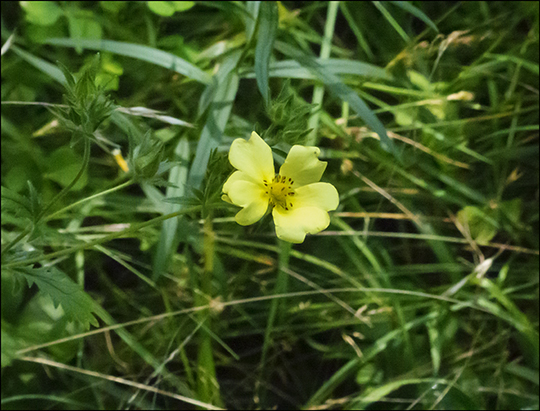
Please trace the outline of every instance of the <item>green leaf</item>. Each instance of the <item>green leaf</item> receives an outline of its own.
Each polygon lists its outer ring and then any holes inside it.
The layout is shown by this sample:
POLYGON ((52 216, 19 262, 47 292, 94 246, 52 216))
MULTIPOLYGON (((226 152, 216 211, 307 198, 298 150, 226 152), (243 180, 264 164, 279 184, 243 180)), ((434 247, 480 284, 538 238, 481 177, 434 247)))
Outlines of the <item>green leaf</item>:
POLYGON ((135 175, 143 178, 144 179, 148 179, 154 177, 158 171, 161 162, 163 157, 164 144, 159 140, 151 138, 150 129, 144 136, 140 144, 135 147, 133 151, 133 156, 129 159, 130 169, 134 171, 135 175))
MULTIPOLYGON (((207 119, 201 134, 188 179, 188 185, 194 188, 198 188, 201 184, 205 175, 208 162, 212 150, 217 147, 221 142, 224 129, 229 117, 238 88, 239 82, 239 78, 236 72, 230 69, 236 67, 241 56, 241 52, 238 51, 228 56, 221 65, 220 70, 226 71, 227 75, 221 80, 219 80, 215 95, 210 107, 207 119)), ((220 78, 220 72, 215 76, 220 78)))
POLYGON ((276 42, 276 47, 281 52, 295 59, 298 63, 312 72, 318 79, 324 83, 331 93, 337 96, 344 101, 347 101, 352 109, 365 121, 366 125, 378 134, 380 138, 381 146, 387 151, 393 153, 396 158, 400 157, 387 133, 384 126, 369 107, 366 104, 354 91, 343 83, 338 77, 316 61, 315 59, 307 55, 289 44, 281 42, 276 42))
POLYGON ((90 325, 99 326, 96 319, 92 313, 96 311, 96 304, 88 294, 87 294, 63 272, 55 267, 43 267, 37 268, 23 267, 21 268, 13 269, 13 272, 24 277, 30 287, 35 283, 41 291, 49 295, 56 306, 61 305, 66 315, 70 320, 74 320, 80 322, 86 330, 90 325))
POLYGON ((505 218, 513 224, 516 225, 520 223, 522 210, 522 202, 521 198, 515 198, 515 199, 499 203, 499 210, 503 216, 505 218))
POLYGON ((54 38, 44 40, 44 43, 60 46, 71 47, 81 47, 93 50, 101 50, 145 61, 177 72, 187 77, 208 85, 211 81, 211 76, 200 69, 182 58, 158 49, 142 45, 131 43, 108 40, 90 40, 84 39, 77 41, 65 38, 54 38))
MULTIPOLYGON (((69 32, 70 36, 74 41, 78 42, 82 39, 101 39, 102 35, 102 31, 101 26, 97 20, 96 22, 96 17, 92 11, 88 10, 83 10, 73 7, 66 8, 66 15, 68 22, 69 32)), ((76 49, 78 53, 82 53, 82 47, 78 45, 76 49)))
POLYGON ((259 25, 257 37, 257 43, 255 51, 255 69, 257 84, 267 106, 270 100, 268 83, 269 73, 269 64, 274 42, 276 37, 278 25, 278 11, 277 4, 273 1, 269 2, 262 2, 260 8, 258 20, 259 25))
POLYGON ((111 115, 115 108, 114 104, 110 98, 105 94, 103 88, 98 86, 96 83, 97 74, 100 68, 100 55, 98 52, 94 57, 81 71, 76 78, 71 74, 70 70, 60 62, 58 63, 64 75, 65 81, 65 92, 63 97, 67 107, 63 107, 56 109, 47 107, 59 120, 63 127, 64 127, 72 133, 72 146, 79 138, 86 138, 95 139, 93 134, 102 122, 111 115))
POLYGON ((33 24, 44 26, 50 26, 56 23, 58 19, 63 13, 62 9, 55 2, 47 1, 21 1, 20 4, 21 8, 26 12, 26 20, 33 24))
MULTIPOLYGON (((64 187, 69 185, 80 171, 82 162, 82 158, 75 153, 70 147, 65 146, 59 148, 50 155, 47 161, 48 172, 44 175, 48 178, 64 187)), ((72 189, 75 190, 79 190, 86 186, 88 179, 88 173, 86 169, 80 178, 72 189)))
POLYGON ((31 182, 32 181, 28 181, 29 193, 30 202, 32 215, 34 219, 39 215, 42 209, 42 204, 41 199, 38 192, 36 190, 31 182))
POLYGON ((216 75, 212 78, 212 82, 207 87, 201 95, 198 106, 198 116, 202 115, 208 107, 216 98, 217 89, 222 86, 222 85, 229 77, 231 72, 237 68, 241 55, 239 51, 232 53, 226 58, 222 62, 216 75))
POLYGON ((1 209, 2 217, 6 213, 25 218, 33 219, 32 204, 29 199, 3 186, 1 188, 1 209))
POLYGON ((1 367, 3 368, 11 364, 12 360, 17 357, 16 351, 20 349, 20 345, 17 340, 17 338, 13 334, 12 327, 7 321, 2 321, 1 324, 1 367))
POLYGON ((110 0, 106 1, 100 1, 99 3, 101 8, 113 14, 117 14, 122 10, 125 8, 128 3, 129 2, 123 1, 113 1, 110 0))
POLYGON ((65 76, 60 69, 56 66, 21 49, 15 45, 10 46, 10 50, 16 53, 20 57, 39 70, 53 79, 62 84, 65 84, 66 80, 65 76))
POLYGON ((172 3, 175 10, 175 11, 179 12, 186 11, 192 8, 195 4, 195 2, 193 1, 174 1, 170 2, 172 3))
POLYGON ((514 363, 516 362, 512 362, 505 365, 504 370, 521 378, 530 381, 536 385, 540 385, 540 380, 538 370, 529 368, 525 365, 521 365, 514 363))
POLYGON ((493 220, 491 220, 489 214, 493 215, 495 213, 488 210, 482 210, 474 206, 467 206, 458 212, 457 216, 458 220, 464 227, 469 229, 472 238, 479 244, 486 244, 496 235, 498 228, 493 220))
POLYGON ((369 388, 363 393, 359 399, 366 405, 380 401, 383 397, 387 397, 390 393, 398 389, 403 386, 408 385, 413 385, 425 383, 432 385, 439 383, 443 384, 447 382, 443 379, 427 379, 414 378, 410 379, 400 379, 400 380, 391 382, 375 388, 369 388))
MULTIPOLYGON (((391 80, 392 76, 389 72, 382 68, 372 64, 358 61, 334 58, 324 59, 316 58, 315 62, 331 73, 337 75, 346 75, 367 77, 375 79, 391 80)), ((314 73, 307 68, 303 66, 296 60, 284 60, 277 62, 272 62, 269 66, 269 77, 308 79, 316 79, 317 77, 314 73)), ((241 72, 241 76, 247 78, 255 78, 255 72, 249 69, 241 72)))
MULTIPOLYGON (((169 198, 184 198, 185 192, 185 185, 187 181, 188 173, 188 163, 190 155, 189 142, 185 135, 179 141, 175 149, 176 160, 180 160, 180 164, 171 168, 168 181, 176 187, 168 187, 166 191, 166 197, 163 201, 173 203, 163 205, 164 210, 164 214, 171 213, 180 210, 181 206, 175 205, 175 201, 168 201, 169 198)), ((179 222, 179 218, 174 218, 163 221, 159 241, 153 263, 153 280, 156 281, 166 268, 170 260, 170 257, 176 248, 173 246, 179 222)))
POLYGON ((512 62, 520 66, 529 71, 537 76, 540 74, 540 68, 539 64, 522 58, 511 55, 505 55, 489 53, 486 53, 485 57, 493 59, 500 62, 512 62))
POLYGON ((246 4, 246 9, 250 15, 246 15, 248 16, 242 15, 245 21, 246 33, 246 43, 250 43, 252 37, 255 32, 256 25, 260 8, 261 1, 247 1, 246 4))
POLYGON ((172 16, 176 12, 180 12, 185 11, 191 8, 196 4, 192 1, 150 1, 146 2, 147 6, 150 10, 156 14, 161 16, 168 17, 172 16))
POLYGON ((421 20, 429 26, 438 33, 439 31, 437 27, 433 21, 424 13, 412 4, 405 1, 391 1, 391 3, 397 6, 410 13, 421 20))

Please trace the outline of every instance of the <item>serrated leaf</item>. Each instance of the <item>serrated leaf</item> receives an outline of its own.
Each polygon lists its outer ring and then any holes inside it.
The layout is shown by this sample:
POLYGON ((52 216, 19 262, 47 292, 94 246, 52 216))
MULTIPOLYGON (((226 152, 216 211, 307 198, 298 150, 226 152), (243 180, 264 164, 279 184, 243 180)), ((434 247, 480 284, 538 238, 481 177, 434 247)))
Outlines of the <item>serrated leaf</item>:
POLYGON ((81 323, 85 329, 89 328, 90 324, 97 326, 99 325, 93 314, 96 310, 96 304, 88 294, 86 293, 64 273, 55 267, 42 267, 38 268, 25 267, 12 270, 16 274, 22 275, 31 287, 35 283, 41 291, 49 295, 56 306, 61 305, 68 319, 77 321, 81 323))
POLYGON ((1 188, 1 210, 2 214, 11 214, 19 217, 28 218, 32 219, 32 206, 30 201, 25 197, 3 186, 1 188))
POLYGON ((148 131, 143 137, 141 143, 134 148, 132 156, 129 160, 131 170, 133 170, 136 175, 145 179, 149 179, 155 176, 159 169, 162 162, 164 145, 160 140, 152 139, 150 131, 148 131))
POLYGON ((63 74, 65 79, 66 88, 67 90, 74 89, 76 83, 75 79, 73 75, 70 71, 61 61, 57 61, 58 66, 63 74))
POLYGON ((196 197, 198 199, 201 201, 201 204, 204 200, 204 193, 202 190, 192 187, 190 187, 193 193, 196 197))
POLYGON ((29 193, 30 200, 29 201, 31 208, 32 215, 34 219, 40 214, 42 206, 41 199, 41 198, 31 182, 32 181, 28 181, 29 193))

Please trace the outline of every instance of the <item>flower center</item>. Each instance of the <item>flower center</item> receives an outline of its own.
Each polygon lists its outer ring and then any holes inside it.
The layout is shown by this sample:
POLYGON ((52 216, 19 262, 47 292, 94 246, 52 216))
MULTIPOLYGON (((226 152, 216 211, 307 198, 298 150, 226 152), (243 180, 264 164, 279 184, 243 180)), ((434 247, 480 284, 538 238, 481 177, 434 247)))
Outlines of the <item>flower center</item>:
POLYGON ((273 206, 278 206, 288 211, 293 207, 292 197, 296 194, 292 188, 294 181, 290 178, 277 174, 271 182, 264 180, 263 181, 265 188, 265 192, 269 197, 269 203, 273 206))

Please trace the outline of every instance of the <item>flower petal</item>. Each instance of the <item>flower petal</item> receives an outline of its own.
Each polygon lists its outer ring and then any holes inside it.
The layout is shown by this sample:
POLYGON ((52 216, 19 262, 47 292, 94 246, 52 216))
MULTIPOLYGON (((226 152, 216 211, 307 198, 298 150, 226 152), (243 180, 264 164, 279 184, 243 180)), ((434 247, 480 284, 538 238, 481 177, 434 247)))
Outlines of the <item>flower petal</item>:
POLYGON ((265 214, 268 208, 268 203, 258 202, 254 202, 249 205, 238 212, 235 217, 235 221, 240 225, 246 226, 253 224, 261 219, 265 214))
POLYGON ((230 199, 227 194, 222 194, 221 198, 222 200, 231 204, 233 204, 231 200, 230 199))
POLYGON ((233 141, 229 153, 229 160, 232 166, 252 177, 254 180, 262 182, 264 180, 271 181, 275 174, 272 153, 270 148, 256 132, 252 132, 249 142, 241 138, 233 141))
POLYGON ((275 207, 272 212, 276 228, 277 237, 283 240, 293 243, 301 243, 304 241, 306 234, 315 234, 327 228, 330 222, 330 218, 327 212, 320 208, 316 207, 307 207, 297 208, 283 213, 280 208, 275 207))
POLYGON ((243 172, 237 170, 229 179, 226 183, 227 187, 227 191, 224 190, 225 194, 234 205, 245 207, 237 213, 235 217, 236 222, 241 225, 249 225, 254 223, 264 216, 269 205, 268 198, 262 186, 244 179, 243 172))
POLYGON ((336 189, 333 185, 328 183, 319 182, 300 187, 295 190, 294 205, 295 209, 307 207, 317 207, 326 211, 335 210, 339 204, 339 195, 336 189))
POLYGON ((247 174, 241 171, 235 171, 227 180, 224 185, 222 190, 226 195, 230 190, 231 187, 235 182, 240 181, 246 181, 250 182, 254 184, 260 184, 262 187, 262 182, 260 182, 260 183, 247 174))
POLYGON ((321 150, 318 147, 294 145, 291 149, 284 163, 280 169, 280 175, 290 178, 294 181, 294 188, 309 184, 314 183, 319 181, 328 163, 317 160, 321 150))
POLYGON ((263 187, 250 181, 242 180, 237 180, 228 186, 228 190, 226 193, 229 197, 233 204, 243 207, 245 207, 254 202, 260 201, 268 203, 268 197, 265 197, 265 192, 263 187))

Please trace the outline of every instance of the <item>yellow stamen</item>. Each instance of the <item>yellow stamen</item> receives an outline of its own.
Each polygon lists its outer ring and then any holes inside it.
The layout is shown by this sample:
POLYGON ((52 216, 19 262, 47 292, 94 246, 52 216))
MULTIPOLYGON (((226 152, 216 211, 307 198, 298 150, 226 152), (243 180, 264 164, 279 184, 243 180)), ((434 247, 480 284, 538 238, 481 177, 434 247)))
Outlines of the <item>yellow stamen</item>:
POLYGON ((269 197, 269 203, 273 206, 279 206, 287 211, 288 211, 293 207, 293 203, 286 198, 289 196, 294 196, 294 192, 292 188, 293 180, 284 176, 277 175, 269 184, 265 179, 264 184, 267 189, 265 192, 269 197))

